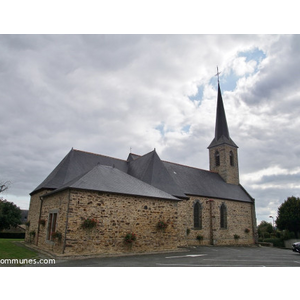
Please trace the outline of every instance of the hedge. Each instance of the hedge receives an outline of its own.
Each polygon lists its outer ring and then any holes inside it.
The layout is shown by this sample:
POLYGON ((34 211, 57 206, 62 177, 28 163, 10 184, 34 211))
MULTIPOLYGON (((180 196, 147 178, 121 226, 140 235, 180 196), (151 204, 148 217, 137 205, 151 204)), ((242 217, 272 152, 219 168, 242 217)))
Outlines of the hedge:
POLYGON ((282 239, 278 238, 266 238, 265 237, 264 242, 272 243, 274 247, 283 247, 283 248, 285 247, 284 242, 282 239))
POLYGON ((0 238, 15 239, 24 239, 25 237, 25 233, 23 232, 19 233, 5 232, 0 232, 0 238))

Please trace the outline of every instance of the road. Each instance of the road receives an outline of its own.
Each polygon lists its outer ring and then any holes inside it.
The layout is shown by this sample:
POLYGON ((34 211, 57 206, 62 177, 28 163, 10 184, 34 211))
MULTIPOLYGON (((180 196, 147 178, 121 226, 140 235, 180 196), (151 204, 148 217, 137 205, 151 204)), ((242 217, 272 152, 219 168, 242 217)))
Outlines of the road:
POLYGON ((300 267, 300 254, 293 252, 289 249, 285 249, 265 247, 224 247, 203 246, 193 248, 183 249, 179 252, 166 253, 162 254, 155 254, 109 257, 99 257, 80 259, 56 259, 55 265, 47 265, 53 267, 300 267))

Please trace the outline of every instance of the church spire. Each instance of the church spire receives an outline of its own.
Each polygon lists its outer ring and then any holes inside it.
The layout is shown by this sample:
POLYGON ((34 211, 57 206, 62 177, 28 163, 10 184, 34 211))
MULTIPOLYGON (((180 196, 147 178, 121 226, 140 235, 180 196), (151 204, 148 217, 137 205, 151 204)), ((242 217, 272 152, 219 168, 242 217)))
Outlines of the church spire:
POLYGON ((209 149, 210 165, 210 170, 219 173, 222 178, 228 183, 233 184, 239 184, 238 157, 237 149, 238 147, 233 141, 230 137, 228 128, 224 106, 220 87, 219 76, 220 73, 217 69, 218 83, 217 108, 216 111, 215 136, 208 148, 209 149))
POLYGON ((223 136, 228 139, 230 139, 229 134, 228 126, 227 124, 224 106, 220 87, 219 80, 218 81, 218 89, 217 108, 216 116, 215 135, 215 139, 218 140, 223 136))
MULTIPOLYGON (((232 146, 237 147, 237 146, 231 139, 229 133, 224 106, 222 97, 221 88, 220 90, 219 76, 218 79, 218 88, 217 107, 216 114, 215 133, 215 137, 211 143, 208 148, 210 148, 220 144, 228 144, 232 146)), ((221 73, 219 72, 216 74, 218 75, 221 73)))

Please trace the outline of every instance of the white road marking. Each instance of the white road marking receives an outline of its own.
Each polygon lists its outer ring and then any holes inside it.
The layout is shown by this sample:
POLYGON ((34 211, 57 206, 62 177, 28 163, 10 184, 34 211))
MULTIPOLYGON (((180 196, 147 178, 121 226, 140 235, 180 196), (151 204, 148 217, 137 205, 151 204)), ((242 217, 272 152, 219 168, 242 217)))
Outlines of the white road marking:
POLYGON ((178 256, 164 257, 167 258, 179 258, 194 257, 199 257, 207 255, 208 254, 201 254, 197 255, 190 255, 178 256))

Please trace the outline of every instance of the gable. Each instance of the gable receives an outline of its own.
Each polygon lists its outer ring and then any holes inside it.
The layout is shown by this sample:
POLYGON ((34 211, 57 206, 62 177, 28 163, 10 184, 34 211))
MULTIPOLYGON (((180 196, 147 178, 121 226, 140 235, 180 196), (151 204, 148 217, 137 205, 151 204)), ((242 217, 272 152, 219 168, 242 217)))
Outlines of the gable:
POLYGON ((181 187, 177 185, 177 184, 171 176, 163 163, 160 159, 155 150, 147 154, 130 162, 128 168, 128 173, 136 178, 153 186, 177 197, 183 198, 187 198, 184 192, 181 187))

